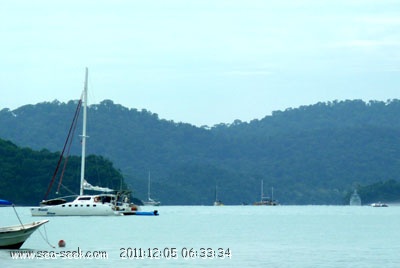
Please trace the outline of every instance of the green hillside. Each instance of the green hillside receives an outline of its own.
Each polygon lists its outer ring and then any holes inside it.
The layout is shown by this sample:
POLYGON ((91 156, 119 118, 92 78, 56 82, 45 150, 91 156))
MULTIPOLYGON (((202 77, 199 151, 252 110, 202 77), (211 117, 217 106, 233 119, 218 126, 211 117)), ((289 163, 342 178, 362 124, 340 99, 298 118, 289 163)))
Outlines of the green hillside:
MULTIPOLYGON (((0 139, 0 198, 9 200, 18 205, 38 205, 45 195, 59 159, 60 153, 52 153, 46 150, 37 151, 27 148, 20 148, 11 142, 0 139)), ((102 185, 114 189, 120 189, 121 186, 126 189, 121 173, 114 168, 111 162, 101 157, 92 155, 87 157, 87 167, 86 172, 89 182, 95 185, 102 185)), ((79 194, 80 168, 80 158, 75 156, 68 159, 68 164, 58 191, 59 196, 79 194)), ((49 198, 55 197, 60 180, 60 176, 61 172, 59 172, 55 182, 49 194, 49 198)))
MULTIPOLYGON (((123 175, 127 184, 134 189, 134 194, 141 199, 146 199, 148 173, 151 172, 152 186, 152 196, 161 200, 163 204, 211 204, 214 200, 214 190, 217 183, 219 197, 226 204, 252 203, 260 198, 260 181, 264 180, 265 194, 274 188, 274 197, 284 204, 342 204, 354 187, 392 180, 398 181, 400 172, 400 101, 394 100, 383 102, 373 101, 366 103, 359 100, 323 103, 275 112, 270 116, 248 122, 235 121, 231 124, 222 124, 201 128, 185 123, 162 120, 154 113, 144 110, 129 109, 106 99, 98 105, 91 105, 88 110, 88 152, 103 156, 113 162, 123 175)), ((77 102, 62 103, 56 102, 24 106, 12 111, 6 108, 0 111, 0 138, 10 140, 20 146, 40 150, 58 151, 62 148, 77 102)), ((75 143, 72 149, 72 154, 79 155, 80 149, 79 137, 76 133, 75 143)), ((78 122, 77 134, 81 132, 78 122)))

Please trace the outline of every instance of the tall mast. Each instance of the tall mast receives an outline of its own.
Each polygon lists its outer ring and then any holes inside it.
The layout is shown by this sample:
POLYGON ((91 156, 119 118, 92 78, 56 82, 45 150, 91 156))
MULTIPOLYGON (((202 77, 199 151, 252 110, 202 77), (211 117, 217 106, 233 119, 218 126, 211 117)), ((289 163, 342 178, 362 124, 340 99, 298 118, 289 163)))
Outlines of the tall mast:
POLYGON ((86 66, 84 89, 82 96, 83 108, 83 124, 82 139, 82 143, 81 164, 81 176, 80 191, 80 195, 83 195, 84 188, 85 166, 86 145, 86 140, 87 136, 86 132, 87 112, 87 100, 88 80, 88 69, 86 66))
POLYGON ((274 198, 274 189, 275 188, 271 187, 271 199, 273 202, 274 198))
POLYGON ((216 182, 215 189, 215 201, 219 200, 218 199, 217 192, 217 184, 216 182))
POLYGON ((152 199, 150 197, 150 170, 148 173, 148 200, 152 199))
POLYGON ((264 196, 263 193, 263 180, 261 180, 261 201, 262 201, 264 196))

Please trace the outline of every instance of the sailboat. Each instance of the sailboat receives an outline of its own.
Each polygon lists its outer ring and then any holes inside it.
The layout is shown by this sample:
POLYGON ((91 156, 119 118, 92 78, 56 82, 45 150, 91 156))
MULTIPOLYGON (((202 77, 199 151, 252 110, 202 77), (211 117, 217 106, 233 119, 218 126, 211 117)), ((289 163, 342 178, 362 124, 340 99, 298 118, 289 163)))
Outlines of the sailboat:
POLYGON ((271 189, 271 198, 267 197, 264 196, 263 184, 263 180, 261 180, 261 200, 254 203, 253 205, 260 206, 275 206, 279 205, 277 201, 273 199, 273 186, 271 189))
POLYGON ((213 205, 216 206, 222 206, 224 205, 221 200, 218 199, 218 188, 216 183, 215 190, 215 200, 213 205))
MULTIPOLYGON (((135 211, 138 209, 136 205, 130 203, 128 194, 123 192, 115 194, 117 192, 108 188, 93 186, 85 180, 85 166, 86 146, 87 132, 86 134, 87 114, 87 102, 88 80, 88 70, 86 67, 84 89, 78 105, 78 110, 82 104, 83 106, 83 121, 81 163, 80 188, 80 192, 78 196, 70 196, 47 200, 43 200, 38 207, 32 207, 31 212, 32 216, 107 216, 124 215, 123 212, 130 211, 135 211), (103 192, 99 194, 91 195, 84 194, 84 190, 103 192), (73 198, 72 201, 66 201, 73 198)), ((51 182, 48 191, 53 183, 51 182)), ((76 120, 78 112, 74 119, 76 120)))
POLYGON ((151 197, 151 193, 150 189, 151 185, 150 173, 149 171, 148 182, 148 200, 143 202, 144 205, 147 206, 160 206, 161 204, 161 202, 153 199, 151 197))
POLYGON ((361 203, 361 199, 358 193, 357 194, 357 190, 355 189, 352 195, 351 194, 349 205, 352 206, 361 206, 362 202, 361 203))

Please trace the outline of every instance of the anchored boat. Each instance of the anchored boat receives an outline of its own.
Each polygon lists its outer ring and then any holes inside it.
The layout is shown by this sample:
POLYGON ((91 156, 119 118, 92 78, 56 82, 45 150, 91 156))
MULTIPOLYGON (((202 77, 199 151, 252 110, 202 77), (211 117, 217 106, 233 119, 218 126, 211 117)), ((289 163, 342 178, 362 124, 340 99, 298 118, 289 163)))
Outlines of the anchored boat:
POLYGON ((33 233, 41 226, 48 222, 50 220, 43 220, 35 222, 23 224, 20 219, 17 213, 13 204, 9 201, 0 199, 0 205, 12 206, 15 212, 20 223, 20 225, 6 226, 0 227, 0 249, 19 249, 23 244, 30 236, 33 233))
MULTIPOLYGON (((86 134, 87 114, 87 102, 88 80, 88 70, 86 67, 84 89, 77 107, 73 121, 65 144, 63 152, 70 143, 71 134, 75 128, 81 108, 83 106, 83 129, 81 138, 82 138, 81 168, 80 185, 80 194, 77 196, 69 196, 57 198, 56 199, 44 200, 40 203, 40 206, 31 208, 31 212, 32 216, 109 216, 122 215, 121 212, 128 211, 137 211, 139 207, 129 202, 129 193, 125 192, 118 192, 112 189, 92 185, 85 180, 85 166, 86 146, 87 132, 86 134), (101 192, 101 194, 93 195, 84 194, 84 190, 88 190, 101 192)), ((60 155, 59 165, 58 165, 48 188, 45 199, 46 199, 53 183, 59 166, 63 157, 63 154, 60 155)))

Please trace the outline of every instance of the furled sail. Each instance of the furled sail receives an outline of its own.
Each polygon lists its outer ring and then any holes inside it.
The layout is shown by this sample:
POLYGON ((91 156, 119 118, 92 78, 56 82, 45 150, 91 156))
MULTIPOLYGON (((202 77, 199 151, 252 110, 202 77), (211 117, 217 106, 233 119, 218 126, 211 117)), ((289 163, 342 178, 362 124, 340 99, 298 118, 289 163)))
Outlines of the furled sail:
POLYGON ((89 183, 85 180, 84 179, 83 187, 85 190, 89 190, 103 192, 112 192, 115 190, 108 188, 104 187, 94 186, 89 183))

